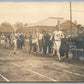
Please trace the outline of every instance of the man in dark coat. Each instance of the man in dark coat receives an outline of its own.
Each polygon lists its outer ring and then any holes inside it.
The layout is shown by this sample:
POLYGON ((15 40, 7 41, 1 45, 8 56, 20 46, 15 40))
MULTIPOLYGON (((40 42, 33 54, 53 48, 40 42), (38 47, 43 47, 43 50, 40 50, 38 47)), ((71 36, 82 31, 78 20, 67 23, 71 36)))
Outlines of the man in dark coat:
MULTIPOLYGON (((47 47, 49 47, 49 41, 50 37, 48 33, 46 31, 43 37, 43 51, 45 55, 47 52, 47 47)), ((49 51, 49 50, 48 49, 48 51, 49 51)))
POLYGON ((30 35, 29 40, 29 48, 30 46, 29 51, 29 55, 31 53, 32 47, 32 35, 30 35))

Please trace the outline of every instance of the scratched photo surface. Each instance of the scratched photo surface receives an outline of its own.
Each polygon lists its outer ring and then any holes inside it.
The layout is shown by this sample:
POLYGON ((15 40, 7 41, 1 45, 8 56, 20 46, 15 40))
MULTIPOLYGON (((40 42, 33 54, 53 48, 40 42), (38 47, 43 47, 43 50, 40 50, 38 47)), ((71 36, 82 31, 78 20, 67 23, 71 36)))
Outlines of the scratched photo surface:
POLYGON ((0 2, 0 82, 84 82, 84 2, 0 2))

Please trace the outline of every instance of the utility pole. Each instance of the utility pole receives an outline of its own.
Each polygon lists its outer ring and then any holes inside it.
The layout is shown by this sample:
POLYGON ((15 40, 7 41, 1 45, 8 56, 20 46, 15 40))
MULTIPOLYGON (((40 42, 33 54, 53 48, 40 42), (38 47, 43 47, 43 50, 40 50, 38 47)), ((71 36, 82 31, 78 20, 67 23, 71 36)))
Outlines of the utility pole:
POLYGON ((72 36, 72 11, 71 0, 70 3, 70 21, 71 33, 71 38, 72 36))

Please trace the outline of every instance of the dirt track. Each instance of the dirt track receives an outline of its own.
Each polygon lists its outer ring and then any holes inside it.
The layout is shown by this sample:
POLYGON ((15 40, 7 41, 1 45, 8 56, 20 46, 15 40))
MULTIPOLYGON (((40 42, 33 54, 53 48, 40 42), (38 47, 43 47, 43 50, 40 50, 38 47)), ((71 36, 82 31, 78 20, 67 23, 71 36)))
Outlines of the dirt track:
POLYGON ((0 49, 0 81, 3 82, 3 81, 6 82, 40 82, 38 81, 43 82, 51 82, 68 81, 83 81, 84 83, 84 61, 74 61, 76 60, 62 58, 62 60, 60 63, 57 59, 57 57, 53 57, 48 55, 44 56, 44 55, 42 56, 41 54, 35 55, 37 54, 31 54, 29 57, 29 55, 26 51, 26 54, 24 51, 20 50, 17 51, 15 55, 14 56, 13 50, 0 49))

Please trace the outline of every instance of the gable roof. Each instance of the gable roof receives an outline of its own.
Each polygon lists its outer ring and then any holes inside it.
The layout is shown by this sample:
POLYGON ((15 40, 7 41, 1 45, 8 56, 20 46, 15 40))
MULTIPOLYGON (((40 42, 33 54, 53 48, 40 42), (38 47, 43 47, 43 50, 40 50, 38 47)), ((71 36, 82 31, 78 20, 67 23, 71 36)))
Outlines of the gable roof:
MULTIPOLYGON (((39 29, 39 31, 46 31, 51 32, 57 29, 56 25, 57 27, 58 23, 58 21, 64 32, 66 32, 68 34, 70 34, 71 30, 71 21, 70 20, 66 20, 63 18, 52 17, 48 17, 48 18, 40 21, 36 23, 26 26, 23 27, 25 28, 21 28, 16 31, 19 32, 28 33, 30 30, 32 32, 36 30, 34 29, 39 29)), ((76 32, 77 26, 76 24, 72 22, 72 27, 73 33, 76 32)))
POLYGON ((0 26, 0 32, 5 32, 10 33, 14 32, 14 31, 13 27, 5 26, 0 26))
POLYGON ((58 26, 58 21, 59 19, 59 24, 61 24, 67 21, 68 20, 63 19, 65 18, 52 17, 49 17, 45 19, 37 22, 30 25, 28 26, 52 26, 56 27, 57 24, 58 26))

